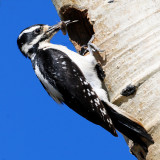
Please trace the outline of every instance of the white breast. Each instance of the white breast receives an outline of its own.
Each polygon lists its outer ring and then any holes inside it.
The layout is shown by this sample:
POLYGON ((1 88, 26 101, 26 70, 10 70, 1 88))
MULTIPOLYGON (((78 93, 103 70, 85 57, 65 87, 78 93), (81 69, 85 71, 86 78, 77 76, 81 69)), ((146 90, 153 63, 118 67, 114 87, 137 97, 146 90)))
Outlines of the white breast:
POLYGON ((47 91, 54 100, 58 103, 59 103, 63 102, 63 98, 61 93, 56 89, 53 87, 55 86, 53 86, 45 79, 40 71, 38 66, 37 65, 36 63, 35 68, 35 72, 40 81, 41 81, 47 90, 47 91))

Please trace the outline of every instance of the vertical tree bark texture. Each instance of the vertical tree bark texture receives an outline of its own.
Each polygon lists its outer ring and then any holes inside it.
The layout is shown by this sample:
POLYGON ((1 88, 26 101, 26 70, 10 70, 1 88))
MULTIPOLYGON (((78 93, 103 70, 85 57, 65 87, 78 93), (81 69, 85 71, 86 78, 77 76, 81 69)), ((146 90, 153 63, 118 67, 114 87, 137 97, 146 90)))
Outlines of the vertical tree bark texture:
MULTIPOLYGON (((140 120, 147 130, 152 136, 155 142, 154 144, 150 146, 146 159, 149 160, 160 160, 160 1, 158 0, 84 0, 52 0, 62 20, 72 19, 73 20, 77 19, 80 20, 78 25, 75 25, 74 28, 68 27, 68 30, 70 38, 78 51, 82 45, 86 44, 93 34, 95 33, 95 38, 94 43, 101 49, 106 51, 102 54, 103 60, 99 57, 97 57, 102 63, 106 73, 105 83, 108 89, 110 101, 140 120)), ((130 148, 136 157, 140 160, 142 159, 140 151, 137 147, 133 146, 127 141, 130 148)))

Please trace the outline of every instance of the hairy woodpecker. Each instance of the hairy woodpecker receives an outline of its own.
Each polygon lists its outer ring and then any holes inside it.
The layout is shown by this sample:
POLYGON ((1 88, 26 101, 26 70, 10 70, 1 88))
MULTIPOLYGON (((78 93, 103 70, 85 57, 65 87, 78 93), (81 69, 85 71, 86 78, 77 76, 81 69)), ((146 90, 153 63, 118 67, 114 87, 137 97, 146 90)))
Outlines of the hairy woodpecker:
POLYGON ((64 103, 73 110, 85 118, 92 122, 101 126, 105 129, 109 131, 112 135, 117 136, 116 129, 118 130, 134 142, 143 146, 146 146, 146 143, 154 143, 151 137, 146 131, 140 122, 131 116, 127 113, 121 110, 116 106, 109 102, 106 91, 102 87, 102 82, 99 78, 96 71, 95 66, 98 64, 92 53, 92 47, 89 47, 90 54, 83 56, 76 53, 61 45, 51 44, 50 41, 51 39, 60 29, 63 30, 65 26, 75 22, 67 21, 63 21, 55 25, 51 26, 40 24, 34 25, 23 30, 20 34, 17 41, 18 46, 21 51, 25 57, 27 57, 31 60, 33 68, 36 74, 43 86, 51 97, 58 103, 64 103))

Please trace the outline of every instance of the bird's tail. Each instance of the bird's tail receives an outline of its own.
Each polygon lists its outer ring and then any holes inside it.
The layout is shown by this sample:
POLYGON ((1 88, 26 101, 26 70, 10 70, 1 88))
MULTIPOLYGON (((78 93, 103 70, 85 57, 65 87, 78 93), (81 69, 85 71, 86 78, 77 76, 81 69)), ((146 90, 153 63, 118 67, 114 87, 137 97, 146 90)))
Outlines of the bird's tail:
POLYGON ((109 114, 116 129, 130 139, 135 143, 136 143, 142 146, 147 149, 150 144, 154 143, 152 138, 151 135, 149 135, 141 123, 130 115, 113 104, 109 102, 107 103, 102 101, 108 113, 109 114))

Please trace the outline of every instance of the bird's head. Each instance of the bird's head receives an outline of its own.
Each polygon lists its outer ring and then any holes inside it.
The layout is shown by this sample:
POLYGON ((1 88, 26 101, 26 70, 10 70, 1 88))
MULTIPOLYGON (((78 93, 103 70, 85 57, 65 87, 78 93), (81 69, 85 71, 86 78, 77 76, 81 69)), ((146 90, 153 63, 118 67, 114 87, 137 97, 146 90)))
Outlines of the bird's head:
POLYGON ((36 52, 37 48, 38 50, 39 43, 45 41, 45 42, 49 42, 54 35, 61 29, 64 33, 66 30, 66 26, 71 23, 73 23, 76 21, 62 21, 57 24, 52 26, 50 26, 42 24, 37 24, 29 27, 23 30, 20 34, 17 40, 18 47, 25 57, 27 57, 31 58, 32 53, 36 52))

